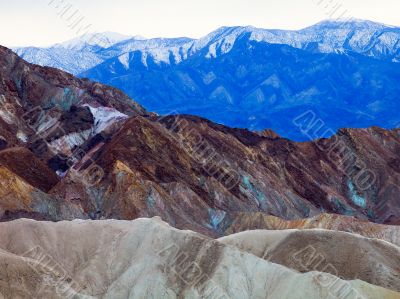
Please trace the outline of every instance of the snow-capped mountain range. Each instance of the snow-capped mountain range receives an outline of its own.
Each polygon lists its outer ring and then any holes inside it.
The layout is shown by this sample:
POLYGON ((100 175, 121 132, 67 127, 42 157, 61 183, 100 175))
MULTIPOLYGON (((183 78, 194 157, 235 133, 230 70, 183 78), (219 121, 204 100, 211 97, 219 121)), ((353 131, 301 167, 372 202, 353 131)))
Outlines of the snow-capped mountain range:
POLYGON ((111 58, 120 57, 121 61, 126 64, 126 53, 141 51, 144 66, 148 58, 157 63, 176 64, 201 51, 205 52, 205 58, 211 58, 229 52, 238 38, 248 34, 249 40, 274 44, 284 44, 292 47, 309 51, 324 53, 338 53, 353 52, 372 57, 400 62, 400 28, 369 21, 354 20, 350 22, 334 21, 324 21, 313 26, 297 31, 261 29, 250 26, 242 27, 222 27, 200 39, 182 38, 159 38, 149 39, 139 36, 132 37, 111 32, 88 34, 63 43, 56 44, 48 48, 42 48, 30 47, 13 49, 23 58, 36 64, 56 67, 76 75, 93 67, 111 58))
POLYGON ((14 48, 18 55, 32 63, 59 68, 71 73, 118 87, 149 109, 161 113, 173 111, 203 116, 228 125, 259 129, 270 127, 285 136, 300 140, 304 138, 293 126, 292 119, 304 110, 311 108, 324 119, 330 128, 378 125, 390 127, 400 122, 400 117, 390 114, 399 102, 400 58, 400 28, 369 21, 355 20, 348 22, 338 20, 322 22, 310 27, 296 31, 261 29, 253 27, 222 27, 200 39, 182 38, 158 38, 128 37, 113 33, 104 33, 86 36, 47 48, 14 48))

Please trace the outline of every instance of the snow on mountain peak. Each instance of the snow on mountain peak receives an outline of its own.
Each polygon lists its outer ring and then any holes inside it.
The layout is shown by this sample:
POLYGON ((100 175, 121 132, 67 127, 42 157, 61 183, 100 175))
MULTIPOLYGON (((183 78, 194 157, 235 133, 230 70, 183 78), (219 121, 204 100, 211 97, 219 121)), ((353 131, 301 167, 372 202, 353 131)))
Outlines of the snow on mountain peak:
MULTIPOLYGON (((99 46, 103 48, 107 48, 119 42, 132 38, 132 36, 123 35, 118 33, 110 32, 104 32, 102 33, 88 33, 73 39, 67 41, 62 43, 56 44, 52 47, 62 47, 62 48, 78 50, 88 45, 93 46, 99 46)), ((141 36, 136 38, 142 38, 141 36)))
POLYGON ((49 48, 21 48, 15 49, 20 56, 33 63, 60 68, 74 74, 79 74, 108 60, 119 58, 120 62, 125 69, 129 68, 129 56, 134 60, 137 55, 123 55, 127 53, 136 52, 140 55, 142 64, 146 67, 150 61, 156 65, 180 63, 189 57, 200 53, 205 57, 211 59, 230 52, 238 39, 244 38, 254 42, 263 42, 273 44, 282 44, 303 50, 324 53, 340 53, 353 52, 382 59, 393 61, 399 61, 400 41, 400 28, 373 22, 353 19, 349 20, 331 19, 300 30, 275 30, 257 28, 249 26, 222 27, 199 39, 183 38, 155 38, 149 39, 139 36, 128 36, 110 32, 88 34, 54 46, 49 48), (63 61, 59 61, 58 57, 64 57, 63 61))
POLYGON ((306 28, 303 30, 310 29, 353 29, 369 29, 380 30, 386 28, 396 28, 395 26, 387 25, 382 23, 359 19, 351 18, 338 18, 336 19, 328 19, 320 22, 312 26, 306 28))

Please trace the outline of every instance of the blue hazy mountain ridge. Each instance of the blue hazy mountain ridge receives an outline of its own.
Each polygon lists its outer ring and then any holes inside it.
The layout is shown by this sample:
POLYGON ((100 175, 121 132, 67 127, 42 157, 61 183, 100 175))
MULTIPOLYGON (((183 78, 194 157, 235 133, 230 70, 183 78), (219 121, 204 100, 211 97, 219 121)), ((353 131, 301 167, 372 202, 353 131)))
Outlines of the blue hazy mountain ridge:
MULTIPOLYGON (((250 27, 223 27, 198 40, 186 38, 166 39, 153 39, 133 38, 117 41, 108 47, 97 47, 93 45, 78 46, 77 51, 91 63, 82 62, 81 76, 120 88, 148 109, 163 114, 172 112, 198 115, 234 127, 245 127, 253 130, 272 129, 282 136, 301 141, 308 139, 292 121, 306 111, 311 111, 324 122, 324 128, 334 131, 342 127, 366 127, 375 125, 390 128, 396 126, 400 121, 399 111, 400 53, 400 29, 377 23, 356 20, 351 22, 326 21, 299 31, 269 30, 250 27)), ((40 60, 41 54, 32 55, 32 51, 26 49, 16 49, 23 58, 35 63, 44 64, 40 60)), ((48 48, 35 51, 53 51, 48 48)), ((69 71, 64 65, 59 66, 69 71)))

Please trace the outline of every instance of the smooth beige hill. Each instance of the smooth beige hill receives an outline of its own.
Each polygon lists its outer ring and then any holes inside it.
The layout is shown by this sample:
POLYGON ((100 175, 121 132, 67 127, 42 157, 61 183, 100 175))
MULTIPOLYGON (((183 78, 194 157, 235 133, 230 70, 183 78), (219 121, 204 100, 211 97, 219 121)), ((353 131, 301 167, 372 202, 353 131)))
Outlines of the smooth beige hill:
POLYGON ((219 239, 222 243, 232 245, 265 259, 301 272, 317 271, 330 273, 348 280, 359 279, 389 289, 400 291, 400 248, 388 242, 377 239, 367 238, 356 234, 320 229, 300 230, 294 229, 275 231, 259 230, 243 232, 219 239))
POLYGON ((370 238, 375 238, 384 240, 394 244, 400 247, 400 226, 378 224, 366 221, 360 220, 354 217, 335 214, 323 214, 310 218, 295 220, 286 220, 263 213, 258 212, 256 213, 238 213, 233 222, 225 232, 227 235, 237 233, 248 230, 255 230, 259 229, 272 230, 303 229, 309 229, 318 228, 339 231, 354 233, 370 238))
POLYGON ((181 231, 173 228, 157 219, 140 219, 132 221, 79 221, 51 223, 23 219, 0 224, 0 294, 5 298, 87 298, 233 298, 304 299, 339 298, 345 294, 344 298, 387 299, 400 298, 400 294, 359 280, 351 281, 343 281, 330 274, 315 272, 301 274, 282 266, 259 258, 253 255, 190 231, 181 231))

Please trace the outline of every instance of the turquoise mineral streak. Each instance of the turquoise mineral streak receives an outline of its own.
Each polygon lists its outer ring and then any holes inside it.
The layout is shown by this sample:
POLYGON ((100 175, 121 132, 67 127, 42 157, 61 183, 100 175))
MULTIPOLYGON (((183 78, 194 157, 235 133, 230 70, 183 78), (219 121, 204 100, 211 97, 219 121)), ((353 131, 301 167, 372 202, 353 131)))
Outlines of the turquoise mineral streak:
POLYGON ((360 206, 358 207, 366 208, 366 199, 357 194, 357 193, 353 184, 350 180, 348 183, 348 185, 350 193, 351 199, 355 205, 360 206))

